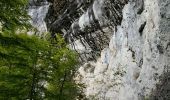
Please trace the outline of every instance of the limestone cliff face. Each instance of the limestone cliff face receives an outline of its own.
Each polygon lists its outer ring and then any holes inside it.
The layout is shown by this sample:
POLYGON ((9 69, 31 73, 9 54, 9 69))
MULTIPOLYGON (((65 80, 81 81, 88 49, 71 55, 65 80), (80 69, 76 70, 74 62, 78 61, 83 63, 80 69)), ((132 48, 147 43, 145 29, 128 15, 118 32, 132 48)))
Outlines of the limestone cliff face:
POLYGON ((80 74, 79 78, 80 82, 84 83, 86 86, 85 92, 87 96, 92 100, 141 100, 149 99, 157 100, 155 99, 162 100, 167 100, 170 98, 170 94, 168 92, 170 81, 164 81, 166 80, 160 82, 161 78, 167 79, 169 75, 170 63, 170 15, 169 11, 170 7, 170 0, 140 0, 136 1, 134 0, 130 0, 123 10, 123 19, 121 24, 116 27, 118 31, 114 31, 108 48, 104 48, 101 53, 101 57, 95 62, 89 62, 87 63, 79 69, 80 74))
MULTIPOLYGON (((30 15, 32 20, 30 21, 32 25, 36 28, 37 28, 38 32, 37 30, 37 35, 43 35, 40 33, 47 32, 47 28, 45 20, 45 18, 49 8, 49 3, 45 0, 29 0, 28 14, 30 15)), ((33 34, 31 31, 30 34, 33 34)))
POLYGON ((75 50, 79 53, 82 61, 82 66, 80 66, 76 80, 81 83, 85 84, 84 92, 89 100, 145 100, 150 99, 157 100, 168 100, 170 97, 170 92, 169 94, 170 86, 169 75, 170 67, 170 0, 100 0, 48 0, 50 3, 49 9, 45 19, 43 18, 46 22, 48 31, 52 32, 51 36, 53 37, 55 33, 59 33, 63 35, 68 43, 70 43, 70 47, 75 50))
POLYGON ((124 6, 127 2, 127 0, 114 0, 116 1, 108 0, 62 0, 64 1, 58 0, 51 0, 52 5, 51 5, 48 13, 46 19, 48 29, 52 32, 52 36, 56 35, 55 34, 55 33, 59 33, 63 35, 65 37, 66 41, 70 43, 70 47, 79 52, 81 56, 81 60, 84 62, 89 61, 91 61, 97 58, 100 54, 101 50, 108 46, 113 30, 113 27, 120 24, 122 20, 122 10, 124 6))

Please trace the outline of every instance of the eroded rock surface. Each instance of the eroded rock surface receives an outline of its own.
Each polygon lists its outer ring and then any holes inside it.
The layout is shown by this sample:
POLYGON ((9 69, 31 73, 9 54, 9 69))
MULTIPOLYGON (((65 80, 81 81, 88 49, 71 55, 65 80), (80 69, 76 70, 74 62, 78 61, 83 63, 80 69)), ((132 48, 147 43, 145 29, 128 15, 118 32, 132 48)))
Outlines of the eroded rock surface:
MULTIPOLYGON (((170 60, 170 0, 100 0, 47 0, 51 3, 45 20, 47 25, 48 31, 52 32, 51 36, 54 37, 57 32, 63 35, 68 43, 70 43, 70 47, 75 50, 81 55, 82 65, 79 69, 78 75, 75 79, 79 82, 85 84, 84 92, 88 99, 89 100, 157 100, 169 100, 170 92, 169 82, 170 60)), ((40 8, 34 8, 35 13, 41 12, 40 8)), ((43 24, 44 22, 44 12, 41 18, 39 19, 43 18, 43 24)), ((36 19, 39 17, 33 16, 36 19)), ((44 0, 37 0, 42 2, 44 0)))
POLYGON ((127 2, 127 0, 75 0, 62 0, 64 1, 58 0, 50 0, 51 4, 50 8, 46 17, 46 21, 49 31, 52 32, 52 38, 57 33, 59 33, 63 35, 68 43, 70 43, 70 47, 77 51, 81 56, 81 60, 84 62, 93 60, 97 58, 100 54, 101 50, 105 48, 109 44, 110 38, 114 29, 113 27, 120 24, 122 20, 122 10, 124 6, 127 2))
MULTIPOLYGON (((40 36, 40 34, 41 36, 43 32, 47 32, 47 28, 45 20, 46 15, 48 11, 50 4, 45 0, 29 0, 28 14, 31 16, 31 24, 38 30, 36 34, 40 36)), ((29 32, 29 34, 33 34, 33 32, 29 32)))
POLYGON ((78 76, 78 80, 86 85, 85 93, 90 100, 143 100, 147 99, 156 100, 156 99, 161 100, 168 100, 170 96, 168 91, 170 90, 168 77, 170 69, 170 54, 169 50, 170 34, 170 22, 169 18, 170 0, 140 0, 136 1, 134 0, 130 0, 123 10, 123 19, 121 25, 117 25, 117 30, 113 35, 110 41, 109 47, 104 49, 101 53, 101 58, 98 59, 97 62, 89 62, 87 63, 79 69, 80 75, 78 76), (163 81, 159 81, 161 80, 160 75, 163 79, 163 81), (144 2, 142 4, 138 2, 144 2), (91 72, 91 68, 93 69, 91 72))

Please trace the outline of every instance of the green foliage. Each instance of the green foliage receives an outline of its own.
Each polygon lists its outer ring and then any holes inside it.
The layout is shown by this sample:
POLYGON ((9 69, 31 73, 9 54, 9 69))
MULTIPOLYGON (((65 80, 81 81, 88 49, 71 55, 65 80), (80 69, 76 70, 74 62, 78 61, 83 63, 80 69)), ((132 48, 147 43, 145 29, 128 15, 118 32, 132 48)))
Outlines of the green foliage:
POLYGON ((76 65, 78 62, 76 53, 68 49, 65 44, 63 39, 58 36, 57 36, 56 40, 58 41, 53 41, 52 44, 45 40, 40 39, 34 36, 29 36, 25 34, 18 34, 20 35, 12 34, 6 34, 8 33, 2 34, 1 32, 0 37, 0 92, 0 99, 15 100, 22 100, 26 99, 35 100, 74 100, 79 94, 79 90, 73 79, 74 73, 75 73, 76 65))
POLYGON ((19 28, 28 28, 31 26, 28 23, 29 15, 28 17, 26 7, 28 3, 28 0, 0 0, 0 23, 2 24, 3 30, 4 31, 15 31, 19 28))
POLYGON ((28 22, 29 16, 27 15, 26 6, 29 0, 0 0, 0 58, 0 100, 73 100, 77 98, 80 94, 80 90, 78 85, 74 82, 73 78, 76 70, 76 66, 78 62, 77 54, 75 52, 68 49, 65 42, 64 43, 64 39, 57 35, 55 39, 48 38, 48 40, 39 38, 35 36, 30 36, 24 33, 18 31, 24 30, 30 27, 28 22))

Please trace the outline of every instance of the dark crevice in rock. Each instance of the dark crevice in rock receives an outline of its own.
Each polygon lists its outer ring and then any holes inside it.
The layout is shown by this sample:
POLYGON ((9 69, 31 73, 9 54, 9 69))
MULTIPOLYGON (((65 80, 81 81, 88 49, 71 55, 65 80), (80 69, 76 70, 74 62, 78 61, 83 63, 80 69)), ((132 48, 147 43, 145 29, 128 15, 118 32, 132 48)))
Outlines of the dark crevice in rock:
POLYGON ((137 6, 138 6, 137 10, 137 14, 141 14, 143 12, 144 8, 144 0, 137 0, 137 6))
POLYGON ((132 48, 128 48, 130 49, 128 50, 132 52, 132 57, 134 61, 135 59, 135 51, 132 50, 132 48))
POLYGON ((141 68, 143 64, 143 58, 142 58, 139 63, 139 67, 141 68))
POLYGON ((140 26, 139 30, 140 36, 142 36, 144 28, 145 28, 146 22, 145 22, 140 26))
POLYGON ((164 47, 160 45, 157 45, 157 48, 160 54, 163 54, 164 52, 164 47))

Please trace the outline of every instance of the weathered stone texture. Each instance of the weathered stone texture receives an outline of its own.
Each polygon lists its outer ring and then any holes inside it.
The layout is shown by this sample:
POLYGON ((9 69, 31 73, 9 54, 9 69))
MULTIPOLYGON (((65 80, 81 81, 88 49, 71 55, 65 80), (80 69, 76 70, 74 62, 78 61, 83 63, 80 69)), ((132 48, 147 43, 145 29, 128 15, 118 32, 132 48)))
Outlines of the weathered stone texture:
POLYGON ((91 100, 142 100, 149 99, 157 100, 155 99, 162 100, 169 100, 168 96, 170 88, 168 87, 169 81, 168 81, 170 65, 170 20, 169 16, 170 2, 169 0, 143 0, 135 1, 130 0, 128 4, 124 6, 123 13, 123 19, 121 25, 117 27, 117 31, 113 35, 110 41, 109 48, 106 48, 102 51, 101 56, 96 63, 90 61, 88 65, 93 66, 93 71, 87 71, 86 65, 82 66, 79 71, 81 76, 80 80, 87 86, 85 90, 86 95, 91 100), (140 1, 144 3, 139 5, 140 1), (158 91, 160 87, 161 91, 158 91), (86 68, 86 70, 83 69, 86 68))
MULTIPOLYGON (((48 0, 51 4, 48 11, 46 17, 46 21, 48 30, 52 32, 52 37, 57 32, 61 33, 65 38, 70 45, 70 47, 80 53, 83 64, 79 69, 78 75, 75 79, 79 82, 85 85, 84 91, 86 95, 89 100, 145 100, 149 99, 154 100, 169 100, 170 96, 170 80, 169 76, 170 66, 170 0, 48 0)), ((46 14, 41 11, 49 6, 45 5, 44 7, 36 7, 31 10, 30 15, 36 19, 40 19, 44 24, 44 14, 46 14), (35 14, 39 15, 40 11, 42 16, 37 17, 35 14)), ((36 20, 32 20, 36 22, 36 20)))

